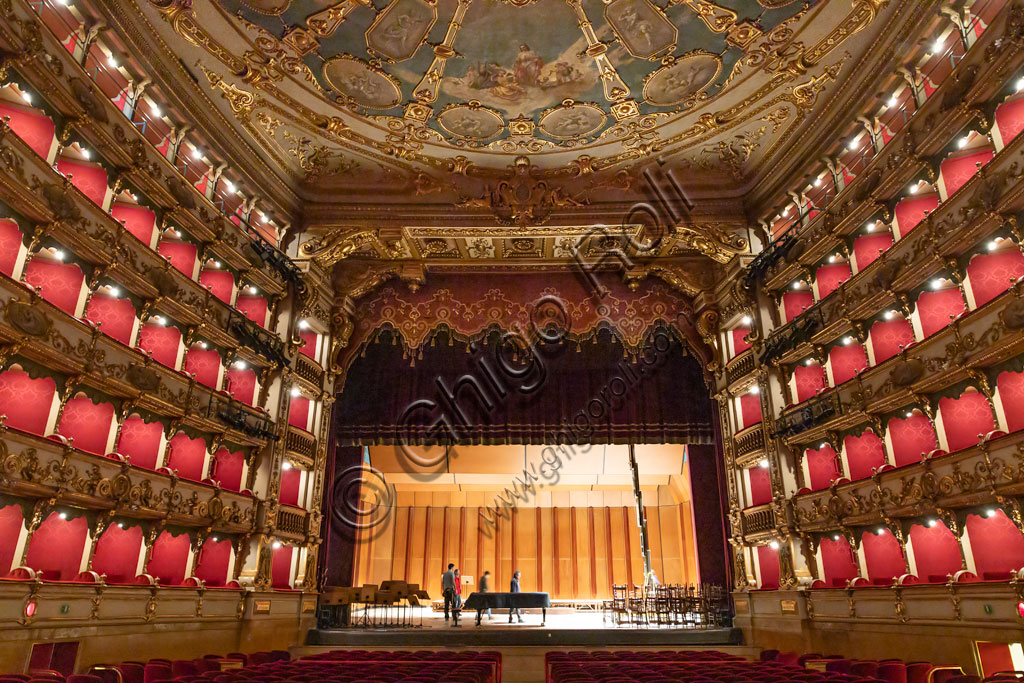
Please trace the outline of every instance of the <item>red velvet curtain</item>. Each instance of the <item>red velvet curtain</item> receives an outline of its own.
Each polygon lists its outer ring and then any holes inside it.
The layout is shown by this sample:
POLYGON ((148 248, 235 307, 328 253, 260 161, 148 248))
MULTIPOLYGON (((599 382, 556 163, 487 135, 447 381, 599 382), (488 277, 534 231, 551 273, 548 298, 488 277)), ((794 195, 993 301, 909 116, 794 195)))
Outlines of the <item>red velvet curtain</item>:
POLYGON ((316 353, 319 336, 316 332, 310 331, 306 331, 298 333, 304 344, 299 348, 299 352, 308 357, 316 361, 317 357, 316 353))
POLYGON ((231 541, 227 539, 216 541, 209 537, 200 549, 193 574, 197 578, 206 582, 208 587, 222 587, 227 583, 230 558, 233 551, 231 541))
POLYGON ((289 424, 304 430, 309 430, 309 420, 311 405, 310 400, 302 396, 293 396, 290 399, 288 420, 289 418, 289 424))
POLYGON ((300 489, 302 472, 299 468, 294 467, 282 471, 279 498, 280 503, 286 505, 299 506, 300 489))
POLYGON ((763 418, 759 394, 743 394, 739 399, 740 405, 740 413, 742 428, 745 429, 753 425, 761 422, 763 418))
POLYGON ((271 586, 274 588, 290 588, 291 584, 290 579, 291 565, 294 548, 289 545, 282 545, 273 551, 271 570, 271 586))

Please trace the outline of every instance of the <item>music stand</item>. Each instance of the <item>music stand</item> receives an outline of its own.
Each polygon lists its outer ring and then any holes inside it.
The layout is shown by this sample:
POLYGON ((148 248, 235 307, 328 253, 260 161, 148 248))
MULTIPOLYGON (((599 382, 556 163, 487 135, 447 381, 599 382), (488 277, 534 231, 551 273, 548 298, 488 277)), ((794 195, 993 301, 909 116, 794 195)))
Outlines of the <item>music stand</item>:
POLYGON ((377 587, 375 584, 364 584, 363 586, 356 589, 357 595, 356 601, 363 604, 363 616, 361 625, 368 627, 373 625, 370 620, 369 611, 370 606, 374 603, 376 597, 377 587))

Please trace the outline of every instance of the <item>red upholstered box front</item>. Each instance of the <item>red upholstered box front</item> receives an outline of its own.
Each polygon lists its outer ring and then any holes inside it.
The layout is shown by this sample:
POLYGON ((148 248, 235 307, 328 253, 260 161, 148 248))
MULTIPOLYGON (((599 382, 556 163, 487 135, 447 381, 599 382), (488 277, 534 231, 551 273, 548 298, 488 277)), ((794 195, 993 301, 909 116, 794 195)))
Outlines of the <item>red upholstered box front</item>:
POLYGON ((833 292, 844 282, 849 280, 851 275, 851 270, 849 264, 841 264, 827 265, 818 268, 815 274, 815 283, 817 290, 819 300, 824 298, 833 292))
POLYGON ((238 296, 235 305, 238 310, 250 320, 265 328, 267 324, 268 303, 265 298, 257 296, 238 296))
POLYGON ((794 368, 794 384, 797 403, 812 398, 826 386, 825 375, 824 368, 816 364, 810 365, 799 365, 794 368))
POLYGON ((302 396, 298 396, 290 398, 289 413, 289 424, 304 430, 308 430, 308 426, 310 409, 310 400, 302 396))
POLYGON ((108 442, 115 427, 114 416, 114 405, 107 403, 94 404, 89 398, 83 396, 70 399, 66 404, 57 430, 60 435, 74 440, 74 447, 93 454, 104 455, 109 451, 108 442))
POLYGON ((111 214, 114 218, 123 223, 126 229, 148 247, 153 247, 156 217, 152 211, 140 206, 125 204, 114 204, 111 209, 111 214))
POLYGON ((70 175, 72 184, 98 206, 103 206, 108 186, 108 179, 106 171, 101 167, 97 165, 62 158, 57 161, 57 171, 66 176, 70 175))
POLYGON ((868 579, 873 582, 883 581, 887 584, 894 578, 906 573, 904 557, 898 541, 887 529, 880 536, 872 529, 863 533, 861 546, 864 552, 868 575, 868 579))
POLYGON ((894 460, 894 464, 899 467, 921 461, 923 455, 931 452, 938 447, 935 431, 930 420, 924 415, 920 413, 915 413, 907 418, 893 418, 887 424, 887 430, 886 439, 890 445, 894 460))
POLYGON ((202 580, 210 587, 221 587, 225 585, 228 579, 228 573, 231 556, 233 551, 231 541, 227 539, 216 541, 211 538, 204 543, 199 552, 193 575, 202 580))
POLYGON ((38 572, 42 571, 44 580, 57 581, 68 581, 74 579, 81 571, 82 559, 88 532, 88 522, 85 516, 65 519, 60 518, 61 512, 54 510, 42 523, 34 533, 26 561, 27 565, 38 572))
POLYGON ((751 344, 745 341, 745 337, 750 333, 750 327, 743 327, 741 328, 737 328, 730 331, 734 356, 737 355, 751 347, 751 344))
POLYGON ((158 252, 168 260, 174 268, 190 279, 192 279, 198 268, 198 251, 196 246, 188 243, 163 240, 158 246, 158 252))
POLYGON ((144 352, 151 353, 153 360, 165 366, 173 369, 177 367, 178 358, 181 350, 181 334, 177 327, 160 325, 153 323, 141 326, 139 334, 138 348, 144 352))
POLYGON ((238 492, 241 488, 245 455, 240 451, 231 451, 226 448, 220 448, 215 455, 215 467, 210 477, 220 482, 221 486, 225 489, 238 492))
POLYGON ((98 541, 91 569, 105 576, 106 583, 123 584, 131 583, 136 576, 143 543, 143 535, 141 526, 128 526, 121 528, 116 524, 110 524, 98 541))
POLYGON ((1015 247, 994 253, 976 255, 971 260, 967 269, 967 283, 972 294, 975 306, 979 307, 990 301, 1009 289, 1016 280, 1024 275, 1024 254, 1015 247))
POLYGON ((1024 567, 1024 538, 1010 519, 999 509, 995 509, 992 517, 971 514, 967 516, 966 527, 977 576, 983 579, 1006 579, 1010 578, 1007 574, 1024 567))
POLYGON ((130 457, 132 465, 148 468, 155 469, 162 444, 164 425, 156 421, 146 423, 141 417, 136 415, 127 417, 122 424, 120 438, 116 449, 120 454, 130 457))
POLYGON ((206 444, 202 439, 198 438, 193 439, 184 433, 178 433, 168 441, 168 456, 166 460, 166 467, 178 471, 179 477, 198 481, 203 480, 206 455, 206 444))
POLYGON ((808 291, 789 291, 782 295, 782 309, 786 323, 798 317, 805 309, 814 305, 814 299, 812 293, 808 291))
POLYGON ((958 156, 947 159, 941 163, 940 168, 941 180, 945 188, 947 197, 951 196, 970 180, 978 171, 992 159, 994 154, 993 150, 986 149, 976 152, 958 156))
POLYGON ((212 349, 204 349, 198 346, 193 346, 187 351, 183 370, 188 374, 194 374, 197 381, 205 386, 216 389, 219 387, 221 368, 221 358, 218 352, 212 349))
POLYGON ((28 285, 41 288, 40 296, 72 316, 78 315, 78 307, 85 295, 84 274, 78 265, 45 260, 37 257, 32 260, 25 269, 25 280, 28 285))
POLYGON ((916 567, 916 574, 920 580, 932 583, 944 583, 949 575, 956 574, 961 568, 961 560, 958 541, 950 530, 941 522, 936 522, 934 526, 911 525, 909 537, 916 567))
POLYGON ((976 391, 966 391, 958 399, 942 398, 939 402, 939 409, 948 447, 950 452, 973 446, 979 442, 979 435, 984 435, 994 430, 995 426, 990 406, 984 395, 976 391))
POLYGON ((894 211, 894 229, 899 236, 905 236, 915 227, 923 221, 925 217, 936 209, 939 202, 936 193, 925 196, 904 199, 897 204, 894 211))
POLYGON ((55 138, 55 127, 52 120, 40 111, 23 108, 6 102, 0 102, 0 118, 9 117, 8 124, 13 132, 20 138, 37 154, 44 159, 47 159, 55 138))
POLYGON ((756 551, 761 584, 759 588, 766 589, 775 589, 779 587, 780 571, 778 551, 768 546, 757 546, 756 551))
POLYGON ((748 476, 751 496, 750 501, 750 506, 755 506, 765 504, 771 502, 772 496, 770 473, 769 468, 753 467, 745 470, 748 476))
POLYGON ((881 468, 885 463, 885 452, 883 440, 871 431, 866 431, 859 436, 845 436, 844 441, 844 449, 849 468, 851 480, 863 479, 871 476, 873 468, 881 468))
POLYGON ((282 545, 273 551, 271 571, 271 586, 274 588, 289 588, 291 585, 291 566, 294 547, 287 545, 282 545))
POLYGON ((825 445, 823 449, 807 449, 805 455, 809 477, 809 487, 813 490, 821 490, 827 488, 832 481, 842 476, 834 449, 829 445, 825 445))
POLYGON ((875 234, 865 235, 858 238, 854 241, 853 248, 853 256, 858 272, 865 269, 885 251, 889 249, 893 243, 892 235, 887 232, 875 234))
POLYGON ((303 340, 303 344, 299 349, 300 353, 315 361, 318 359, 316 355, 319 336, 316 332, 310 331, 304 331, 299 333, 300 338, 303 340))
POLYGON ((162 531, 155 541, 149 562, 146 568, 146 572, 159 580, 162 585, 179 585, 183 582, 189 555, 191 551, 191 543, 189 535, 183 531, 175 535, 168 531, 162 531))
POLYGON ((211 293, 217 298, 226 303, 230 304, 234 293, 234 277, 229 271, 217 269, 204 269, 200 275, 200 283, 211 290, 211 293))
POLYGON ((759 395, 747 393, 739 397, 740 409, 740 414, 742 425, 741 430, 763 421, 759 395))
POLYGON ((875 366, 894 356, 914 342, 913 328, 910 322, 903 318, 897 318, 892 320, 875 322, 868 333, 875 366))
POLYGON ((282 471, 279 498, 280 503, 286 505, 299 506, 299 503, 302 474, 302 470, 294 467, 282 471))
POLYGON ((840 536, 838 540, 826 537, 821 539, 819 550, 825 582, 832 586, 838 586, 845 585, 845 582, 858 576, 859 570, 853 551, 845 537, 840 536))
POLYGON ((14 277, 15 270, 19 262, 23 257, 22 251, 24 235, 14 221, 9 219, 0 219, 0 272, 10 277, 14 277))
POLYGON ((132 303, 128 298, 119 298, 97 294, 90 299, 86 315, 87 320, 100 325, 101 332, 126 345, 130 345, 136 322, 136 312, 132 303))
POLYGON ((45 435, 50 414, 55 408, 56 396, 56 385, 54 379, 47 377, 31 378, 28 373, 17 369, 13 369, 0 373, 0 414, 5 415, 8 427, 39 435, 45 435))
POLYGON ((225 390, 231 392, 234 398, 248 405, 253 405, 255 401, 256 379, 256 373, 250 369, 240 369, 232 367, 227 370, 226 379, 225 390))
POLYGON ((1001 104, 995 111, 995 121, 999 136, 1003 145, 1009 144, 1024 128, 1024 97, 1001 104))
POLYGON ((917 301, 917 313, 921 324, 923 336, 927 337, 951 324, 951 320, 961 315, 965 310, 964 304, 959 288, 954 287, 948 289, 936 291, 925 291, 920 294, 917 301))
POLYGON ((834 385, 837 386, 851 379, 862 370, 867 367, 867 360, 866 353, 862 345, 854 343, 849 345, 842 345, 831 348, 829 355, 829 362, 834 385))
POLYGON ((1000 373, 997 377, 997 395, 1004 414, 1008 430, 1012 432, 1024 429, 1024 372, 1007 372, 1000 373))
POLYGON ((6 575, 13 567, 17 548, 21 532, 24 527, 24 516, 21 506, 16 504, 10 504, 0 508, 0 577, 6 575))

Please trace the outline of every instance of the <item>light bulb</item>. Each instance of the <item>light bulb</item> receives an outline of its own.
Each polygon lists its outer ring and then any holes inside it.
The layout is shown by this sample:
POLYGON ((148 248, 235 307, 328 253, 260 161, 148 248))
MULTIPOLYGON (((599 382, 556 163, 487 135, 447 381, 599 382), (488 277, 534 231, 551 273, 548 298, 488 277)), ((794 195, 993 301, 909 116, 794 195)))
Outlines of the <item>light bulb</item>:
POLYGON ((759 394, 759 388, 756 384, 750 388, 749 394, 755 395, 759 394))
POLYGON ((888 102, 888 106, 893 107, 897 105, 898 101, 898 97, 894 94, 889 98, 888 102))
POLYGON ((157 117, 162 117, 162 110, 159 106, 154 103, 151 107, 152 114, 157 117))
POLYGON ((833 536, 833 540, 836 541, 838 541, 840 537, 839 534, 834 534, 833 536))
POLYGON ((215 261, 214 260, 213 265, 216 268, 220 268, 221 266, 221 262, 219 261, 215 261))
POLYGON ((746 315, 741 318, 741 324, 745 326, 748 326, 752 324, 752 320, 751 316, 747 315, 746 315))
POLYGON ((816 187, 820 187, 822 183, 822 181, 820 177, 816 178, 813 184, 816 187))
POLYGON ((1016 90, 1019 91, 1024 90, 1024 78, 1020 78, 1016 83, 1016 90))
POLYGON ((836 258, 835 255, 830 255, 828 259, 829 264, 830 263, 834 263, 836 258))
POLYGON ((162 326, 166 324, 166 320, 167 319, 162 316, 156 316, 154 319, 155 323, 162 326))
POLYGON ((886 530, 883 528, 879 528, 876 533, 880 536, 885 534, 886 530))
POLYGON ((853 343, 853 338, 849 336, 845 336, 842 341, 843 345, 847 346, 853 343))
POLYGON ((204 341, 200 341, 199 344, 199 345, 202 349, 206 349, 208 348, 208 344, 204 341))
POLYGON ((90 158, 91 160, 91 151, 88 149, 83 148, 82 153, 85 159, 89 160, 90 158))
POLYGON ((792 287, 796 290, 800 289, 802 285, 801 281, 797 281, 793 283, 792 287))
POLYGON ((53 257, 59 261, 63 261, 65 257, 65 253, 61 250, 57 250, 53 251, 53 257))
POLYGON ((847 147, 849 150, 853 150, 857 148, 858 144, 857 139, 855 138, 853 139, 852 139, 847 143, 847 147))
POLYGON ((942 50, 943 46, 943 41, 941 38, 936 40, 933 44, 932 49, 933 52, 938 52, 942 50))
POLYGON ((758 466, 762 469, 768 469, 770 466, 768 459, 761 459, 758 464, 758 466))
POLYGON ((912 417, 913 413, 912 411, 908 411, 905 415, 905 417, 909 419, 910 418, 912 417))
POLYGON ((305 319, 301 319, 300 321, 299 319, 298 325, 299 329, 304 330, 305 330, 309 328, 309 323, 305 319))
POLYGON ((813 360, 809 358, 805 360, 805 366, 811 366, 813 362, 813 360))
POLYGON ((936 290, 940 289, 942 286, 942 280, 938 279, 933 279, 930 283, 930 285, 931 289, 936 290))
POLYGON ((181 238, 182 236, 182 235, 181 231, 176 229, 175 231, 174 229, 174 233, 176 237, 181 238))
POLYGON ((910 194, 916 194, 918 191, 918 185, 920 181, 919 181, 914 183, 914 184, 910 186, 909 191, 910 194))
POLYGON ((780 547, 778 542, 776 541, 771 541, 769 545, 773 550, 777 550, 780 547))
POLYGON ((298 387, 293 387, 290 392, 290 393, 292 397, 296 397, 300 396, 301 392, 298 387))
POLYGON ((988 251, 994 251, 998 246, 998 244, 994 239, 987 244, 988 251))
POLYGON ((989 509, 985 511, 985 513, 986 517, 991 518, 995 516, 996 514, 996 510, 994 509, 989 509))
POLYGON ((32 94, 28 91, 24 91, 23 93, 22 91, 22 97, 27 103, 31 103, 33 98, 32 94))
POLYGON ((227 181, 225 186, 228 192, 233 193, 237 190, 235 186, 231 181, 227 181))
POLYGON ((203 155, 203 153, 201 149, 197 147, 193 148, 193 149, 191 154, 194 159, 201 159, 203 155))
POLYGON ((272 547, 276 550, 280 548, 281 548, 281 543, 279 542, 274 542, 272 547))
POLYGON ((957 146, 961 149, 965 147, 968 143, 969 140, 967 136, 965 136, 958 140, 957 146))
POLYGON ((247 288, 248 292, 252 294, 256 294, 258 293, 258 289, 253 285, 249 285, 247 288))
POLYGON ((246 362, 242 360, 239 360, 234 363, 234 365, 237 369, 241 369, 243 370, 247 368, 247 366, 246 362))
POLYGON ((110 287, 108 291, 111 296, 115 297, 119 297, 120 295, 120 291, 118 287, 110 287))
POLYGON ((895 312, 890 310, 885 312, 884 315, 885 320, 889 320, 893 319, 896 314, 895 313, 895 312))
POLYGON ((110 66, 116 68, 120 65, 116 57, 112 54, 108 57, 107 61, 110 66))
POLYGON ((117 523, 118 528, 123 529, 125 528, 124 523, 119 522, 118 525, 117 523))
POLYGON ((929 520, 928 523, 927 522, 928 527, 935 527, 937 523, 937 521, 933 519, 931 520, 929 520))
POLYGON ((260 219, 262 223, 266 223, 268 222, 268 218, 266 214, 261 214, 260 219))
POLYGON ((64 520, 65 520, 69 517, 68 516, 66 512, 60 512, 58 516, 59 516, 59 519, 64 520))
POLYGON ((289 461, 285 461, 282 465, 282 469, 286 471, 291 469, 292 465, 289 461))
POLYGON ((784 217, 787 217, 789 213, 790 209, 788 206, 786 207, 785 207, 782 213, 783 218, 784 217))

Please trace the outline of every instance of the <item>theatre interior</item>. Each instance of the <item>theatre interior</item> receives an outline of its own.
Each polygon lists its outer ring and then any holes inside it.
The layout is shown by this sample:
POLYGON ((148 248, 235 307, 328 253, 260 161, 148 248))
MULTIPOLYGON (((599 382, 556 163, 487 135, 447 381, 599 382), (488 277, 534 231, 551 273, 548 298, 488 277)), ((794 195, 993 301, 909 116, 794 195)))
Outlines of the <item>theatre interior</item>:
POLYGON ((979 683, 1024 679, 1024 0, 0 0, 0 683, 326 682, 393 683, 733 682, 979 683))

